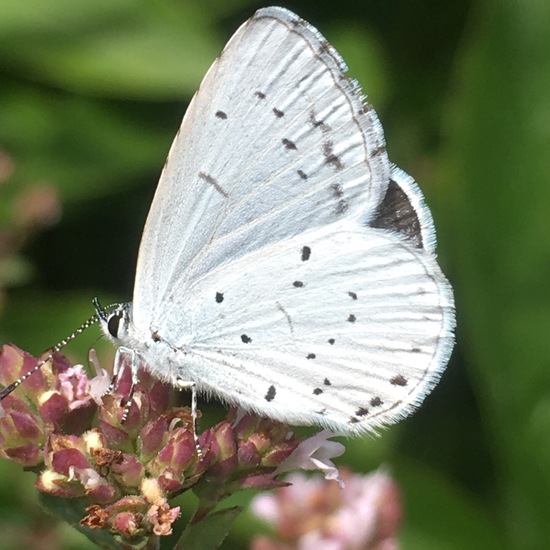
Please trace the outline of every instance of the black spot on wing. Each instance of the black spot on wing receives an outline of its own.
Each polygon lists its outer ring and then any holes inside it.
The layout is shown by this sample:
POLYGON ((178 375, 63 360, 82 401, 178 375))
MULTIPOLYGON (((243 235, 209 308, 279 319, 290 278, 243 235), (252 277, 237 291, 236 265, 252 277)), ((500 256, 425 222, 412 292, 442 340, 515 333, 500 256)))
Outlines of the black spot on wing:
POLYGON ((354 314, 350 314, 347 319, 348 322, 354 323, 356 320, 356 316, 354 314))
POLYGON ((393 385, 398 386, 406 386, 407 384, 407 379, 402 375, 396 375, 390 379, 390 383, 393 385))
POLYGON ((343 195, 343 189, 341 185, 341 184, 334 183, 331 186, 332 191, 335 198, 341 198, 343 195))
POLYGON ((252 340, 248 335, 244 334, 242 334, 241 337, 242 342, 248 344, 246 343, 250 343, 252 340))
POLYGON ((323 390, 320 388, 316 388, 313 390, 313 394, 315 395, 319 395, 323 393, 323 390))
POLYGON ((311 249, 309 246, 305 246, 302 248, 302 252, 301 257, 302 261, 308 261, 310 258, 311 253, 311 249))
POLYGON ((385 153, 386 153, 386 147, 384 146, 379 146, 379 147, 371 151, 370 154, 371 158, 379 156, 385 153))
POLYGON ((254 95, 258 98, 261 99, 265 99, 266 97, 266 96, 263 92, 259 91, 256 91, 254 95))
POLYGON ((330 188, 332 192, 333 196, 336 200, 336 211, 338 215, 346 211, 348 207, 347 201, 343 198, 344 192, 341 184, 335 183, 331 184, 330 188))
POLYGON ((383 403, 380 397, 373 397, 370 401, 370 405, 373 407, 381 406, 383 403))
POLYGON ((269 402, 270 402, 274 399, 276 394, 276 390, 275 386, 271 385, 268 389, 268 390, 265 396, 265 400, 269 402))
POLYGON ((216 115, 216 117, 223 120, 227 119, 227 114, 225 112, 221 111, 217 111, 215 115, 216 115))
POLYGON ((296 150, 297 148, 297 147, 294 142, 286 138, 282 138, 282 143, 286 149, 291 150, 296 150))
POLYGON ((293 285, 294 287, 299 288, 304 287, 304 283, 301 281, 297 281, 299 280, 295 281, 294 280, 293 285))
POLYGON ((223 293, 217 292, 216 293, 215 299, 217 303, 222 303, 224 299, 224 297, 223 293))
POLYGON ((326 39, 321 41, 319 44, 319 54, 323 55, 330 54, 331 50, 331 47, 329 42, 326 39))
POLYGON ((324 381, 324 385, 329 386, 331 386, 331 383, 329 379, 327 378, 325 378, 324 381))
POLYGON ((330 126, 325 123, 324 121, 320 120, 317 119, 315 114, 312 110, 310 113, 309 120, 310 124, 315 128, 319 128, 323 133, 327 133, 331 130, 330 126))
POLYGON ((368 103, 364 103, 363 106, 358 112, 359 115, 363 114, 365 115, 370 113, 374 111, 374 107, 370 104, 368 103))
POLYGON ((308 178, 307 174, 301 170, 298 170, 297 172, 300 178, 304 180, 307 180, 308 178))
POLYGON ((338 214, 342 214, 347 211, 348 207, 348 205, 346 201, 344 200, 339 200, 336 207, 336 213, 338 214))
POLYGON ((348 292, 348 294, 354 301, 357 300, 357 294, 354 292, 348 292))
POLYGON ((306 357, 308 359, 315 359, 316 357, 317 356, 313 353, 309 353, 306 357))
POLYGON ((355 415, 358 416, 364 416, 368 414, 368 409, 363 407, 359 407, 355 412, 355 415))
POLYGON ((273 107, 273 112, 277 118, 282 118, 284 116, 284 112, 278 109, 274 108, 273 107))
POLYGON ((334 338, 330 338, 329 340, 328 338, 328 342, 330 345, 334 345, 335 341, 335 339, 334 338))
POLYGON ((323 144, 323 152, 325 159, 325 164, 332 165, 336 170, 340 170, 344 167, 338 156, 334 154, 333 150, 333 146, 332 142, 327 142, 323 144))

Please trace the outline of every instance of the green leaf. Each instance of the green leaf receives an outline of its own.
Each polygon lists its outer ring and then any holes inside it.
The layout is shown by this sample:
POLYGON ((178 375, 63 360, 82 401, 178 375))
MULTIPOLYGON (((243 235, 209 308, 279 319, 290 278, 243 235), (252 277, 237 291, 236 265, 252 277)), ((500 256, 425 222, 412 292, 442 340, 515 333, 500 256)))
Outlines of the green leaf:
POLYGON ((236 506, 229 508, 223 509, 208 515, 203 520, 198 523, 188 525, 173 550, 214 550, 220 547, 223 541, 226 537, 232 524, 235 519, 242 511, 241 507, 236 506))
POLYGON ((483 502, 457 485, 452 479, 420 464, 413 461, 402 460, 390 471, 399 482, 405 498, 404 507, 404 523, 400 537, 406 550, 424 550, 428 548, 436 548, 440 550, 456 550, 471 549, 500 550, 506 546, 503 534, 499 529, 497 519, 483 506, 483 502))
POLYGON ((550 508, 550 411, 548 394, 550 386, 548 343, 550 331, 550 295, 548 291, 550 236, 549 136, 550 88, 550 3, 546 0, 523 1, 484 2, 461 61, 451 119, 445 132, 449 137, 446 170, 452 187, 445 188, 449 218, 441 219, 440 234, 447 243, 454 243, 453 257, 460 336, 480 405, 485 428, 490 432, 496 482, 490 505, 499 510, 511 547, 518 549, 546 548, 550 539, 548 512, 550 508))
MULTIPOLYGON (((0 341, 16 343, 20 347, 33 354, 39 354, 51 347, 94 314, 91 298, 95 295, 93 291, 88 292, 47 294, 28 292, 13 296, 8 303, 0 320, 0 341)), ((66 348, 62 352, 71 356, 77 362, 85 362, 88 350, 92 347, 98 351, 101 356, 113 356, 113 346, 104 339, 98 338, 101 330, 96 326, 88 329, 66 348)), ((106 304, 114 301, 111 296, 103 296, 106 304)), ((112 362, 107 360, 103 366, 108 368, 112 362)))
POLYGON ((224 39, 217 37, 207 12, 199 4, 173 2, 137 3, 126 0, 115 2, 97 2, 56 0, 27 0, 25 9, 13 8, 13 3, 0 3, 0 48, 3 54, 2 63, 13 71, 28 78, 69 90, 112 97, 157 99, 178 98, 195 90, 208 66, 219 53, 224 39))
MULTIPOLYGON (((80 97, 38 93, 31 88, 17 84, 8 89, 0 91, 0 101, 2 108, 0 130, 0 141, 12 156, 16 166, 16 172, 9 187, 2 190, 2 194, 14 195, 23 187, 36 182, 52 182, 59 191, 62 202, 90 199, 139 182, 139 177, 153 169, 158 175, 172 138, 172 131, 167 132, 141 121, 136 120, 137 114, 114 108, 110 105, 80 97)), ((175 115, 173 129, 174 134, 179 120, 175 115)))

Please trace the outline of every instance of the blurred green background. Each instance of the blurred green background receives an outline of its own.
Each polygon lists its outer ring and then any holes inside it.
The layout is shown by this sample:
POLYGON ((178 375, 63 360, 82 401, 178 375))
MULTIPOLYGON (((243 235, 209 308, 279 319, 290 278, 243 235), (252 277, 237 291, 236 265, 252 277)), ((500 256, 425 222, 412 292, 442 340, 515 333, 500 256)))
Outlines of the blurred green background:
MULTIPOLYGON (((419 181, 436 221, 441 265, 455 288, 458 318, 457 346, 443 380, 416 415, 385 432, 382 438, 349 441, 341 462, 365 473, 385 463, 402 488, 406 514, 401 537, 403 549, 543 549, 550 539, 550 91, 550 3, 546 0, 384 0, 301 1, 281 2, 319 28, 343 56, 383 120, 390 158, 419 181)), ((35 354, 59 341, 93 313, 90 301, 96 294, 105 302, 131 298, 136 255, 143 223, 165 157, 188 102, 207 69, 237 26, 266 3, 241 0, 157 0, 145 2, 126 0, 4 0, 0 2, 0 342, 13 342, 35 354)), ((79 534, 57 524, 39 510, 30 475, 4 460, 0 464, 0 548, 91 548, 79 534)), ((105 364, 113 354, 93 329, 66 350, 72 359, 83 363, 89 346, 99 347, 105 364)), ((260 525, 243 514, 224 548, 244 548, 260 525)))

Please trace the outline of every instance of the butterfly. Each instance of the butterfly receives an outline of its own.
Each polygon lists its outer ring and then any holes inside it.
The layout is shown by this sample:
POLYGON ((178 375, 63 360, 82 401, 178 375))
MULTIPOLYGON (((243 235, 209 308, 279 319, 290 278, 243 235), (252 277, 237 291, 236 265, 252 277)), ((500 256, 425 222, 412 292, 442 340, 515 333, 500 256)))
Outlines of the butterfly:
POLYGON ((447 363, 453 347, 454 305, 451 287, 436 262, 434 221, 414 180, 389 162, 382 128, 373 107, 364 100, 358 84, 346 76, 347 69, 341 57, 316 29, 287 9, 272 7, 259 10, 238 29, 207 73, 190 104, 169 153, 145 225, 138 256, 133 301, 109 310, 96 306, 102 330, 118 348, 118 356, 130 354, 134 379, 140 366, 177 387, 191 387, 199 393, 291 425, 317 425, 348 435, 362 434, 401 419, 413 411, 436 384, 447 363))

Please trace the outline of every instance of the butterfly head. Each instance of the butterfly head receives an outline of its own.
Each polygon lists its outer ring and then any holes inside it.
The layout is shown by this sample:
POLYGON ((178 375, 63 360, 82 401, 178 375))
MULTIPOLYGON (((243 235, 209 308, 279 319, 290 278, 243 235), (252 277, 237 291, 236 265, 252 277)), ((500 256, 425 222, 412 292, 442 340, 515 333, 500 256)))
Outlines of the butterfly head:
POLYGON ((118 346, 122 345, 127 341, 128 337, 130 323, 132 304, 128 303, 117 304, 104 308, 100 305, 99 300, 95 297, 94 305, 99 322, 102 330, 109 340, 118 346))

